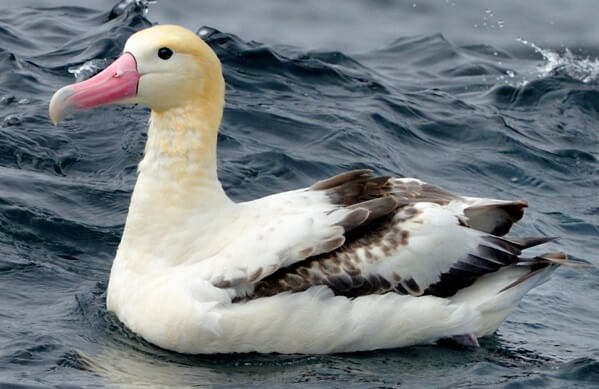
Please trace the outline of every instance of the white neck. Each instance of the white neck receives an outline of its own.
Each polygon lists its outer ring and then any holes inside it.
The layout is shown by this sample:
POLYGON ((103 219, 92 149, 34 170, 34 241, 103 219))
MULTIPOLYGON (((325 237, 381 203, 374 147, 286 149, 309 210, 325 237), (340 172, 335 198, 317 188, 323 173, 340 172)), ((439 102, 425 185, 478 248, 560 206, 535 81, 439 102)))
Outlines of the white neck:
MULTIPOLYGON (((173 109, 160 113, 152 112, 145 155, 139 166, 139 175, 132 197, 124 233, 119 251, 129 244, 133 247, 155 247, 159 242, 163 242, 167 233, 174 247, 178 236, 192 232, 196 242, 209 241, 212 231, 222 222, 236 217, 236 206, 226 195, 217 177, 217 164, 216 151, 218 124, 221 120, 206 120, 207 114, 199 108, 190 106, 173 109)), ((178 256, 170 256, 185 261, 185 254, 178 256)))

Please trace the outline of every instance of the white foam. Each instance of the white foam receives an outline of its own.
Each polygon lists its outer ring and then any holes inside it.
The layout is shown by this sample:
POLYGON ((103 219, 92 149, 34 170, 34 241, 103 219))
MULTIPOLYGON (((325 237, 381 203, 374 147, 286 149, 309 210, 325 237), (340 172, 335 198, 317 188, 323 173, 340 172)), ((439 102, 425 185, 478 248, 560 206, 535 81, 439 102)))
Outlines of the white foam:
POLYGON ((576 80, 586 83, 599 79, 599 59, 582 58, 578 58, 567 48, 561 53, 548 49, 544 49, 531 42, 518 37, 518 41, 532 48, 544 58, 545 62, 536 67, 539 72, 538 77, 543 78, 557 73, 564 74, 576 80))
POLYGON ((95 59, 84 62, 82 65, 71 67, 67 69, 69 73, 73 74, 77 82, 82 81, 89 78, 97 73, 103 69, 106 68, 109 62, 107 59, 95 59))

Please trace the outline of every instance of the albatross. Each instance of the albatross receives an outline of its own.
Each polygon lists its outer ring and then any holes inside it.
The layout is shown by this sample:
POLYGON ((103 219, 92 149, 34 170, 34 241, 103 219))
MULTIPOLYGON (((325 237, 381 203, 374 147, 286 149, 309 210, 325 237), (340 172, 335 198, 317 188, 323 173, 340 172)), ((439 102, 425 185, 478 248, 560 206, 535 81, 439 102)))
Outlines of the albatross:
POLYGON ((90 79, 60 88, 51 99, 48 115, 55 124, 68 113, 107 104, 143 104, 151 108, 148 134, 121 241, 111 269, 106 301, 107 307, 127 328, 159 347, 181 353, 277 352, 282 353, 332 353, 382 349, 447 341, 466 346, 478 346, 478 338, 493 333, 529 290, 546 281, 559 265, 577 265, 560 252, 526 257, 522 251, 553 239, 545 237, 505 237, 511 226, 521 218, 528 203, 459 196, 417 179, 379 176, 366 169, 344 172, 317 182, 310 187, 274 194, 248 202, 234 202, 227 196, 217 176, 217 135, 223 113, 225 84, 219 59, 201 38, 183 27, 159 24, 133 34, 126 43, 122 55, 107 68, 90 79))

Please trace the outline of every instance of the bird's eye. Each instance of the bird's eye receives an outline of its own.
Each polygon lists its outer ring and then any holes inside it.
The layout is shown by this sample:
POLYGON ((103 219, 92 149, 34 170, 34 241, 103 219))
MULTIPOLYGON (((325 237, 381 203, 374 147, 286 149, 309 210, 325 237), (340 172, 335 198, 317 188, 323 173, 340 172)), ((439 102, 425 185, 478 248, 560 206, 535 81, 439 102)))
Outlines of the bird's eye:
POLYGON ((158 54, 159 58, 164 59, 162 60, 167 60, 173 55, 173 51, 170 49, 166 47, 163 47, 158 50, 158 54))

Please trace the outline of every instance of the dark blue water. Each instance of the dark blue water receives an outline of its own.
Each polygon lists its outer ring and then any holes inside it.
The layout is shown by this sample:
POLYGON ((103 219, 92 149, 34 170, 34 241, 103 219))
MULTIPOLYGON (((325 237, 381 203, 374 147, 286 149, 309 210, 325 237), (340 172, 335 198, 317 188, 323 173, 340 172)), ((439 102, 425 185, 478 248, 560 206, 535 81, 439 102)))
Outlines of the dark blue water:
POLYGON ((122 230, 145 139, 148 110, 142 107, 107 107, 80 114, 54 127, 47 118, 47 104, 54 90, 72 81, 81 64, 92 70, 118 55, 129 34, 156 21, 180 23, 196 30, 210 24, 220 30, 205 28, 201 32, 223 61, 227 87, 227 105, 219 143, 219 172, 227 192, 238 201, 303 186, 344 170, 369 166, 381 173, 418 177, 459 193, 511 199, 525 198, 532 204, 514 234, 560 236, 544 250, 561 249, 599 265, 599 62, 595 61, 596 6, 586 0, 567 7, 560 1, 546 1, 541 9, 517 1, 491 2, 376 1, 284 2, 161 2, 152 6, 148 15, 135 1, 112 11, 112 1, 66 2, 4 1, 0 27, 0 386, 110 386, 119 384, 201 386, 421 387, 511 386, 591 387, 599 385, 599 273, 559 269, 550 282, 531 292, 512 316, 475 351, 459 351, 430 346, 333 356, 256 355, 188 357, 160 350, 138 339, 106 313, 104 299, 109 270, 122 230))

